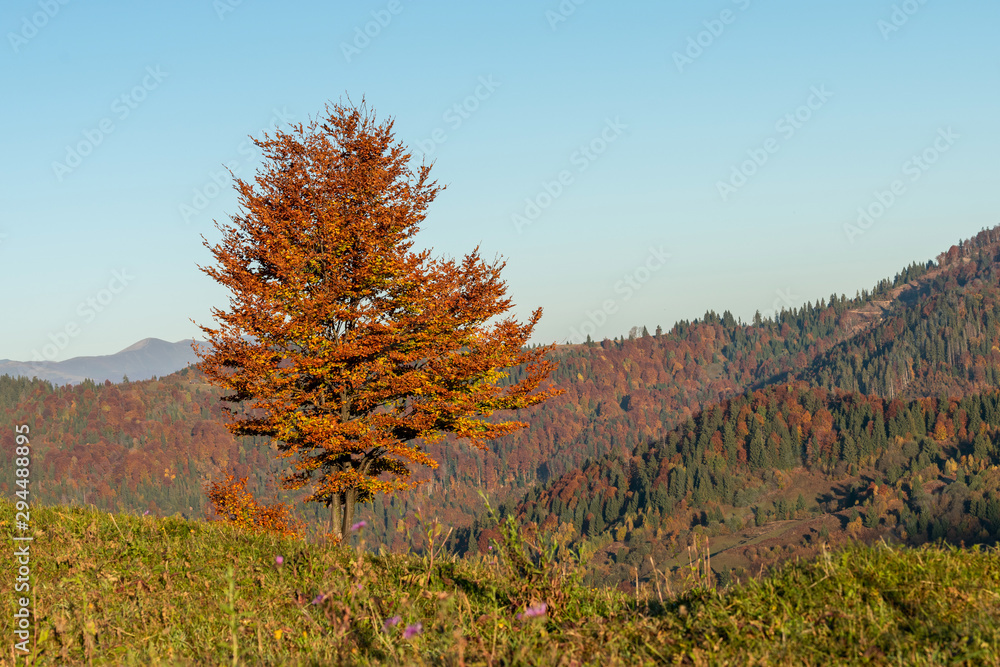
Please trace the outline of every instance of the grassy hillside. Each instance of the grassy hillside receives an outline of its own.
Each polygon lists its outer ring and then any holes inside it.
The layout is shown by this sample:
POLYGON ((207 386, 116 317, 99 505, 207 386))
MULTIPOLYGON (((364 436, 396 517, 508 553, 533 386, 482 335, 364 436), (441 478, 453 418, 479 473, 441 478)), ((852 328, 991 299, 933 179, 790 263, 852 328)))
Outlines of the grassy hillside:
MULTIPOLYGON (((687 664, 954 664, 1000 664, 1000 559, 995 551, 929 547, 913 550, 857 546, 807 562, 788 563, 768 577, 718 591, 704 586, 704 565, 696 560, 687 574, 687 592, 672 596, 682 582, 662 578, 632 596, 610 589, 584 587, 571 566, 501 555, 469 560, 364 553, 355 546, 327 547, 263 535, 247 535, 223 525, 105 513, 81 508, 54 507, 33 509, 32 574, 37 642, 30 664, 156 665, 527 664, 638 665, 678 661, 687 664)), ((12 575, 0 578, 5 620, 13 617, 12 575)), ((0 526, 10 534, 13 506, 4 501, 0 526)), ((4 571, 14 572, 10 551, 4 550, 4 571)), ((494 554, 517 554, 498 545, 494 554)), ((9 648, 2 664, 14 664, 9 648)))

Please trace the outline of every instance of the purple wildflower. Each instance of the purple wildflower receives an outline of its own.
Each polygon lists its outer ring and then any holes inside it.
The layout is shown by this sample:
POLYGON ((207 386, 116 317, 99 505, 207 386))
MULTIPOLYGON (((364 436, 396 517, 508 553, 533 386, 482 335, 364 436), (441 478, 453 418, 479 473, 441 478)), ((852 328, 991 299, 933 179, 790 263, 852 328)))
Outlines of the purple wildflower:
POLYGON ((322 603, 325 599, 326 595, 321 593, 316 596, 312 601, 313 606, 314 605, 318 605, 322 603))
POLYGON ((281 555, 277 555, 275 559, 276 565, 281 566, 283 563, 283 558, 281 555))
POLYGON ((144 513, 144 517, 145 516, 150 514, 150 511, 147 509, 144 513))
POLYGON ((422 622, 418 622, 407 626, 404 631, 403 636, 404 639, 409 639, 418 634, 422 632, 422 622))
POLYGON ((351 529, 352 533, 363 528, 366 527, 367 523, 364 519, 352 525, 351 529))
POLYGON ((385 620, 383 624, 383 630, 387 632, 389 628, 393 627, 399 623, 402 618, 398 615, 392 617, 385 620))
POLYGON ((536 617, 545 615, 547 610, 547 604, 543 602, 539 604, 528 607, 525 611, 517 615, 516 618, 520 620, 528 618, 536 617))

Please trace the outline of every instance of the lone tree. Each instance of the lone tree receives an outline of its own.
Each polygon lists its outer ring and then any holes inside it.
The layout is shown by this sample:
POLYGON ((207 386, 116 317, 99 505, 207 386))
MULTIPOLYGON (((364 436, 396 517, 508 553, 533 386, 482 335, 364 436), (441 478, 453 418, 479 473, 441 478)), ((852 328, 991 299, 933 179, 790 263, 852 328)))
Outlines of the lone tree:
POLYGON ((524 347, 543 311, 536 309, 525 325, 510 317, 485 325, 513 305, 499 276, 506 262, 484 263, 477 247, 460 262, 409 250, 426 210, 443 186, 429 180, 430 165, 409 169, 411 154, 393 138, 391 118, 377 125, 374 110, 362 105, 327 104, 323 117, 253 141, 262 150, 263 164, 253 184, 235 178, 241 211, 229 224, 216 223, 223 240, 214 246, 203 239, 218 265, 199 268, 231 291, 229 312, 213 308, 217 328, 200 326, 210 343, 198 364, 211 382, 233 392, 224 397, 230 432, 275 438, 282 458, 297 455, 293 472, 283 479, 285 489, 299 489, 313 483, 306 501, 326 503, 331 509, 330 532, 342 538, 351 528, 356 503, 370 501, 376 493, 412 489, 411 464, 438 467, 424 446, 449 434, 485 451, 485 442, 528 425, 521 421, 486 421, 494 411, 527 408, 562 392, 549 389, 535 391, 556 365, 543 357, 553 347, 524 347), (505 369, 525 365, 521 382, 500 386, 505 369))

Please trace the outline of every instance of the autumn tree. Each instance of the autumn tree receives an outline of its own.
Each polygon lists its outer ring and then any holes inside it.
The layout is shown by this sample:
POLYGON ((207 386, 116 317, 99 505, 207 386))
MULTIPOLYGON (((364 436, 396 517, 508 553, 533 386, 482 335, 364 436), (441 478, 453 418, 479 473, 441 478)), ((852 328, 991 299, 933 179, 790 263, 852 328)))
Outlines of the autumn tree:
POLYGON ((228 224, 216 223, 223 240, 209 248, 218 264, 199 268, 230 291, 230 310, 213 309, 217 327, 201 326, 210 343, 198 364, 210 381, 233 392, 225 396, 228 427, 234 435, 268 436, 277 442, 280 457, 294 457, 293 471, 283 479, 285 489, 312 487, 306 501, 323 502, 331 508, 330 533, 343 538, 351 526, 356 502, 369 502, 377 492, 390 493, 414 487, 409 479, 414 465, 437 467, 425 447, 449 434, 482 450, 488 440, 525 428, 525 422, 488 420, 495 411, 527 408, 562 392, 538 388, 556 365, 544 357, 551 347, 525 347, 542 311, 538 307, 525 325, 503 315, 513 304, 499 275, 506 262, 481 260, 478 246, 461 260, 431 258, 430 250, 412 251, 414 235, 441 186, 430 180, 430 164, 410 168, 411 154, 393 137, 393 119, 377 123, 373 108, 329 103, 320 118, 254 140, 264 159, 253 183, 235 179, 241 211, 228 224), (512 367, 524 367, 520 382, 500 383, 512 367))

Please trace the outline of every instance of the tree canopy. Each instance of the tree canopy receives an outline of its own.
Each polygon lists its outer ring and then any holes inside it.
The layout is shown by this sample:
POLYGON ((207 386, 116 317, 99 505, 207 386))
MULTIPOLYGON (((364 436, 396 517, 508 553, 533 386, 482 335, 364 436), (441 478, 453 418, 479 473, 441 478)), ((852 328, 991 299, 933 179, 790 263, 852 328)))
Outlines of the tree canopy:
POLYGON ((488 324, 513 306, 500 275, 505 262, 481 260, 478 246, 461 260, 431 258, 431 251, 412 252, 413 237, 441 186, 430 180, 430 164, 410 169, 411 154, 393 138, 393 121, 376 122, 374 111, 362 105, 327 104, 325 116, 254 140, 265 160, 253 183, 235 179, 241 210, 229 224, 216 223, 223 240, 209 248, 218 264, 200 269, 231 291, 230 310, 212 309, 218 327, 200 326, 210 342, 199 366, 212 382, 229 390, 228 427, 235 435, 263 435, 277 440, 282 457, 297 456, 286 488, 314 485, 308 500, 330 504, 333 533, 342 537, 351 524, 355 502, 371 500, 375 493, 411 489, 411 465, 438 466, 422 446, 450 434, 482 450, 486 441, 527 426, 524 422, 487 420, 495 411, 527 408, 561 392, 537 389, 556 364, 543 358, 552 347, 524 348, 542 313, 539 307, 523 325, 510 316, 488 324), (511 366, 527 370, 518 383, 499 384, 511 366))

